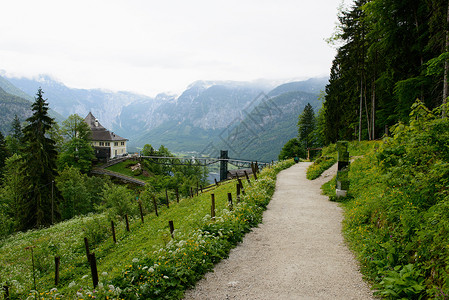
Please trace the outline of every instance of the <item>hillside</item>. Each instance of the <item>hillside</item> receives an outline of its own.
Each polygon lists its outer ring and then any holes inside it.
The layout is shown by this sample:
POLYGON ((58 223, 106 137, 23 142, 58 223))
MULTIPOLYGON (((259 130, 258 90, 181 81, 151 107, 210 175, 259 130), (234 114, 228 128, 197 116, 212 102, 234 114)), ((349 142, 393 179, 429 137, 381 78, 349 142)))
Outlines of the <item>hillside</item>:
POLYGON ((20 97, 10 94, 6 92, 0 87, 0 130, 4 135, 8 135, 11 128, 12 121, 14 120, 15 115, 17 115, 20 121, 24 121, 31 116, 31 102, 20 97))
POLYGON ((185 289, 193 285, 234 247, 252 227, 261 222, 262 214, 274 191, 276 175, 279 171, 292 165, 293 161, 286 161, 261 171, 258 182, 253 181, 251 187, 245 182, 246 195, 242 197, 240 203, 234 202, 232 210, 228 204, 228 192, 236 201, 235 180, 195 197, 183 199, 178 203, 172 197, 169 209, 165 204, 158 207, 158 217, 154 212, 151 199, 141 198, 147 211, 143 224, 138 213, 130 219, 130 232, 125 231, 125 220, 114 217, 117 244, 113 242, 110 228, 111 224, 105 213, 97 214, 74 218, 47 228, 15 234, 6 239, 0 241, 0 255, 2 259, 2 268, 0 268, 0 286, 8 285, 11 299, 25 299, 34 288, 29 247, 33 247, 36 279, 36 293, 39 293, 39 299, 54 299, 63 295, 69 299, 94 296, 100 299, 180 299, 185 289), (94 293, 92 289, 92 278, 86 256, 84 237, 88 238, 90 253, 95 252, 99 277, 99 284, 94 293), (60 256, 60 284, 54 290, 54 256, 60 256), (211 221, 211 191, 215 196, 216 219, 211 221), (171 236, 168 221, 173 221, 175 230, 171 236))
POLYGON ((298 134, 297 124, 298 120, 298 115, 302 113, 307 103, 311 104, 316 112, 321 104, 318 99, 318 95, 297 91, 295 92, 286 92, 272 98, 268 98, 252 110, 240 121, 236 127, 229 131, 229 134, 221 140, 218 147, 225 149, 229 149, 229 156, 243 159, 265 161, 277 160, 280 151, 285 143, 298 134))
POLYGON ((296 119, 308 102, 318 109, 317 96, 323 89, 328 79, 318 78, 283 84, 272 89, 268 82, 198 81, 193 83, 178 97, 174 95, 160 94, 153 98, 127 92, 115 92, 99 90, 72 89, 46 75, 34 79, 18 78, 9 78, 0 82, 12 92, 16 94, 34 94, 38 87, 42 87, 51 108, 62 115, 57 121, 65 119, 68 115, 76 113, 83 117, 90 111, 110 130, 128 139, 128 152, 136 152, 146 144, 150 144, 157 148, 162 144, 174 152, 195 152, 218 157, 219 150, 227 149, 237 157, 243 155, 245 159, 270 161, 276 159, 283 144, 296 135, 296 119), (263 101, 274 98, 282 113, 277 119, 272 116, 259 116, 264 113, 263 101), (252 123, 253 114, 264 119, 253 129, 247 125, 252 123), (253 141, 255 136, 257 141, 248 146, 244 146, 247 141, 253 141), (238 127, 239 135, 231 132, 238 127), (228 141, 229 137, 233 139, 233 146, 228 141))

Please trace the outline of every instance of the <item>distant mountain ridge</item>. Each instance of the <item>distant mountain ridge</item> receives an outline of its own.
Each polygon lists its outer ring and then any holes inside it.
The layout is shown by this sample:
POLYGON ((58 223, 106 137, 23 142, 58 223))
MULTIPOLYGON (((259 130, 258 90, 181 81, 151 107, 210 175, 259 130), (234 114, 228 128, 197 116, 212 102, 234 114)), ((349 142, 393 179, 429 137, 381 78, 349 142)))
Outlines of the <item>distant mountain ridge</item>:
MULTIPOLYGON (((297 134, 296 129, 297 118, 309 101, 313 107, 319 108, 318 95, 327 82, 327 78, 315 78, 303 81, 281 84, 273 89, 266 82, 200 81, 193 82, 180 96, 160 94, 153 98, 128 92, 115 92, 100 90, 73 89, 46 76, 41 76, 35 79, 17 78, 0 78, 0 87, 4 86, 17 95, 20 94, 24 97, 29 93, 35 94, 38 88, 42 88, 51 108, 61 114, 64 120, 68 115, 76 113, 82 117, 91 112, 98 118, 105 127, 121 136, 129 139, 130 152, 136 151, 145 144, 152 144, 155 148, 162 144, 172 151, 179 152, 202 152, 212 144, 216 151, 227 146, 223 141, 235 130, 247 129, 247 133, 240 136, 244 140, 252 138, 257 130, 258 142, 244 150, 247 158, 271 160, 276 159, 280 149, 286 141, 297 134), (283 115, 276 119, 273 115, 261 116, 266 100, 277 106, 283 115), (255 114, 262 119, 256 129, 248 128, 247 124, 255 114)), ((231 151, 241 152, 241 145, 231 151)))

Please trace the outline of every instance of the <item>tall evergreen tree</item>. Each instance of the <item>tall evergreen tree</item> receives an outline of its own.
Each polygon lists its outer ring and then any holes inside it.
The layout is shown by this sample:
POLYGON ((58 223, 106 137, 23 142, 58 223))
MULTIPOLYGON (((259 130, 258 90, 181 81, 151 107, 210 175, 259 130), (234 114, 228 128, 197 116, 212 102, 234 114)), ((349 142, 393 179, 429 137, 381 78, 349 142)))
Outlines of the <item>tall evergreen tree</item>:
POLYGON ((56 164, 57 152, 55 146, 55 141, 49 138, 49 133, 55 121, 48 114, 48 103, 43 98, 43 90, 39 88, 32 106, 33 115, 27 119, 28 125, 23 129, 24 137, 23 139, 24 143, 23 156, 24 160, 25 184, 24 186, 27 190, 21 208, 23 212, 19 224, 21 230, 26 229, 49 225, 54 221, 57 216, 57 194, 54 185, 54 179, 57 174, 56 169, 56 164))
POLYGON ((303 113, 299 116, 298 125, 298 138, 300 142, 304 145, 306 149, 314 146, 315 138, 313 133, 315 129, 316 125, 315 117, 314 112, 312 107, 309 102, 305 107, 303 113))
POLYGON ((10 135, 8 135, 6 139, 7 143, 7 147, 11 155, 14 154, 19 154, 20 152, 20 147, 21 141, 23 137, 22 127, 19 119, 17 115, 16 114, 11 124, 10 135))
POLYGON ((5 161, 9 155, 8 156, 8 151, 6 145, 5 139, 1 131, 0 132, 0 183, 1 181, 1 175, 3 174, 3 170, 5 163, 5 161))

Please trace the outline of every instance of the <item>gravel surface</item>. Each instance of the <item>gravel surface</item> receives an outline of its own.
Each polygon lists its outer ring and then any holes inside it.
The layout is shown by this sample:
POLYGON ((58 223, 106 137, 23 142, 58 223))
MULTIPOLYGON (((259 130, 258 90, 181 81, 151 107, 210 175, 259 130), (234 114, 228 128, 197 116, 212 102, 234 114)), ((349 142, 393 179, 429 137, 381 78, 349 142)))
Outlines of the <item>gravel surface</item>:
POLYGON ((229 258, 216 265, 214 271, 207 274, 193 289, 186 292, 185 299, 336 299, 374 299, 368 285, 363 281, 355 259, 344 243, 341 233, 342 210, 335 202, 330 202, 326 196, 321 195, 320 186, 334 175, 336 171, 335 165, 321 177, 313 181, 307 180, 305 176, 306 169, 311 163, 299 163, 279 173, 275 193, 263 217, 263 223, 246 235, 243 242, 231 251, 229 258))

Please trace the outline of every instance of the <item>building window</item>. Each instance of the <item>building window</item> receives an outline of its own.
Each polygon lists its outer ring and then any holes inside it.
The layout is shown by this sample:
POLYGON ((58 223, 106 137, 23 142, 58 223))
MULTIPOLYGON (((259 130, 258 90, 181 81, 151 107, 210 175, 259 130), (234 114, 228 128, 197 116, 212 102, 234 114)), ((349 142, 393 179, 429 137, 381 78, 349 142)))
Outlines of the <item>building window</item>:
POLYGON ((121 142, 121 146, 124 146, 125 144, 125 142, 121 142))
POLYGON ((99 142, 99 146, 104 146, 104 142, 99 142))
POLYGON ((118 146, 118 142, 114 142, 114 146, 118 146))
POLYGON ((110 146, 110 142, 106 142, 106 144, 105 142, 106 146, 110 146))

